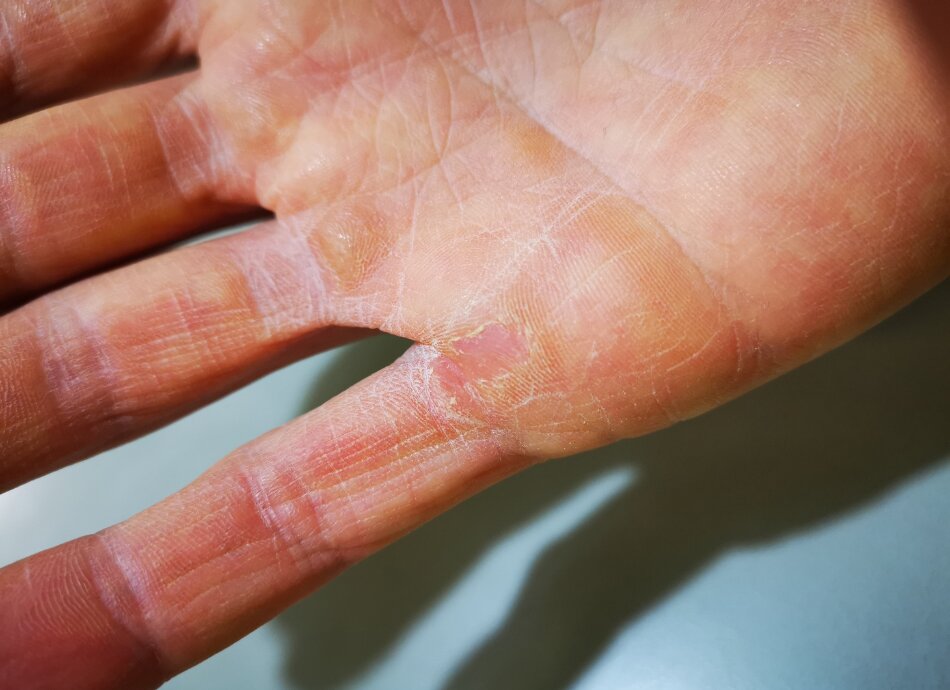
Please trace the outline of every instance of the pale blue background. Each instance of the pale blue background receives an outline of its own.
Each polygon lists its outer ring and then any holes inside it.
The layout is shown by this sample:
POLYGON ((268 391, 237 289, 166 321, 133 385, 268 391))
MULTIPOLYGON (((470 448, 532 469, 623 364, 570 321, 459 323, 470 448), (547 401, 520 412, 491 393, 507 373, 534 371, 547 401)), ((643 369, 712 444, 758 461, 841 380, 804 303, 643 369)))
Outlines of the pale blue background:
MULTIPOLYGON (((489 490, 349 572, 266 627, 169 684, 175 690, 259 688, 501 689, 612 688, 856 688, 950 689, 950 283, 861 339, 717 411, 665 432, 576 458, 547 464, 489 490)), ((284 423, 395 357, 403 345, 394 339, 374 339, 294 365, 146 438, 0 496, 0 564, 122 519, 187 483, 217 458, 262 432, 284 423)))

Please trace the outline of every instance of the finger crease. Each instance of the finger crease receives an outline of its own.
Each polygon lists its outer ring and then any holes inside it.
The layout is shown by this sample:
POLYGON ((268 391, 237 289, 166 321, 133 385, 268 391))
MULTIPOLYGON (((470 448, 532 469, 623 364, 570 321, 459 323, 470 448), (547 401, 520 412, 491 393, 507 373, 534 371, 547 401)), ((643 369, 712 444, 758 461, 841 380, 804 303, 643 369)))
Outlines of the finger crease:
POLYGON ((158 636, 152 625, 144 591, 145 577, 140 568, 130 561, 129 557, 105 531, 92 536, 99 548, 87 556, 94 586, 106 612, 115 624, 140 649, 142 662, 149 665, 162 682, 174 674, 174 667, 162 652, 158 636))

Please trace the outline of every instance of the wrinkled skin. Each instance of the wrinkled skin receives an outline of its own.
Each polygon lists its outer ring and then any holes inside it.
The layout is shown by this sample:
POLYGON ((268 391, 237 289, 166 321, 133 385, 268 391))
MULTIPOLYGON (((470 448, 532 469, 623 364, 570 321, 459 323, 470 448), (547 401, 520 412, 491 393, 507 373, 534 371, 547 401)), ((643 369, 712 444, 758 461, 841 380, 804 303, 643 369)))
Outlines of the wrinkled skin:
POLYGON ((150 430, 284 363, 375 329, 416 341, 401 360, 321 408, 233 453, 185 490, 121 524, 0 570, 0 686, 151 687, 222 648, 343 568, 489 483, 535 462, 654 430, 708 409, 855 335, 947 276, 950 267, 947 100, 940 68, 909 7, 894 0, 839 2, 486 2, 254 0, 16 1, 0 7, 0 106, 9 117, 150 73, 197 52, 201 69, 29 114, 0 126, 0 295, 12 308, 0 321, 0 486, 7 488, 150 430), (235 235, 107 267, 261 208, 276 218, 235 235))

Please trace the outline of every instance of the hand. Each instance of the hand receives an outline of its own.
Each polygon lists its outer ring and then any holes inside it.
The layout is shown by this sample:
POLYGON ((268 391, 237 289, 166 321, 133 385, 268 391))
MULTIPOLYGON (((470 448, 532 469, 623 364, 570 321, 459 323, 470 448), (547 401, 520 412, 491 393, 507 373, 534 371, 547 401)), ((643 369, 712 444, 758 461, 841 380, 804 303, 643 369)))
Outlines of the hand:
POLYGON ((7 488, 153 429, 283 364, 374 329, 416 341, 401 360, 304 417, 240 449, 180 493, 119 525, 0 570, 0 686, 153 687, 240 637, 337 572, 479 489, 534 462, 645 433, 702 412, 848 339, 945 277, 950 269, 948 110, 937 67, 898 0, 705 3, 232 0, 11 0, 0 8, 0 101, 8 116, 150 73, 197 52, 201 69, 42 110, 0 126, 0 297, 16 307, 0 319, 0 486, 7 488), (276 218, 244 232, 103 269, 261 208, 276 218))

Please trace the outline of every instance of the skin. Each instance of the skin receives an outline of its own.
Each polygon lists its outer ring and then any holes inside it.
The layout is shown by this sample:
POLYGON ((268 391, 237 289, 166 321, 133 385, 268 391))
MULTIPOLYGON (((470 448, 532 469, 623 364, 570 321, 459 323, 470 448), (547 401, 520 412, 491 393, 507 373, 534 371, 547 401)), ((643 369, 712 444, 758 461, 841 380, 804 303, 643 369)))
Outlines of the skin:
POLYGON ((251 0, 7 0, 0 13, 0 175, 0 404, 0 488, 8 488, 151 430, 289 361, 376 330, 416 341, 400 360, 320 408, 236 451, 179 493, 114 527, 0 569, 0 685, 7 687, 152 687, 230 644, 351 564, 478 490, 530 464, 649 432, 701 413, 849 339, 945 278, 950 270, 950 126, 940 58, 912 6, 893 0, 770 2, 487 2, 251 0), (235 235, 140 258, 142 254, 264 209, 274 218, 235 235), (156 74, 198 54, 201 68, 118 90, 103 89, 156 74))

